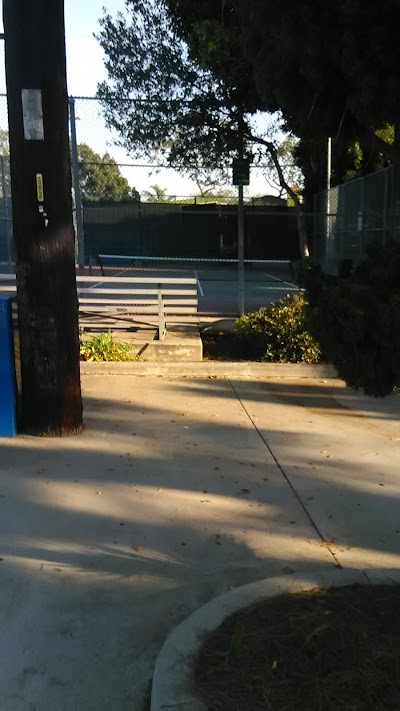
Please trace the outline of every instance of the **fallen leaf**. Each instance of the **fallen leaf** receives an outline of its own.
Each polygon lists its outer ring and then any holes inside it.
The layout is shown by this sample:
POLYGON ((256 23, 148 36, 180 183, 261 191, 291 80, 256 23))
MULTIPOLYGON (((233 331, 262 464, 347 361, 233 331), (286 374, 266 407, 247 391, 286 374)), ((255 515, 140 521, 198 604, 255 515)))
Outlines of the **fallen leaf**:
POLYGON ((144 549, 144 547, 140 546, 131 546, 131 549, 137 552, 142 552, 144 549))

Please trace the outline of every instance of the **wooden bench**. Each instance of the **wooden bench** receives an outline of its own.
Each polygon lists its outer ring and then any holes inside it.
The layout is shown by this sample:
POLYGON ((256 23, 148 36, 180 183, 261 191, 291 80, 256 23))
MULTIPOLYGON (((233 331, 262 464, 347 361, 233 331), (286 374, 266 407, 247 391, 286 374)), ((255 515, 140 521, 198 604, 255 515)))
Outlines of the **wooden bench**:
MULTIPOLYGON (((110 277, 76 276, 79 302, 79 311, 81 315, 103 317, 151 325, 156 318, 159 341, 165 338, 167 321, 181 316, 196 315, 198 306, 197 281, 195 277, 163 277, 150 275, 145 277, 110 277), (145 317, 155 317, 150 321, 145 317), (144 317, 139 321, 136 317, 144 317)), ((15 293, 15 275, 7 274, 0 274, 0 291, 15 293)))

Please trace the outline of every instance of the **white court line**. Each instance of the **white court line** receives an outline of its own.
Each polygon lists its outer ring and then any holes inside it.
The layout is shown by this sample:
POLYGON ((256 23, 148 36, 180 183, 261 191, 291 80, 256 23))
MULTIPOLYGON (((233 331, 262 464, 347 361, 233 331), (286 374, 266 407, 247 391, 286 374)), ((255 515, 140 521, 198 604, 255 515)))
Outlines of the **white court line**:
POLYGON ((197 281, 198 287, 200 294, 201 297, 204 297, 204 293, 202 288, 200 280, 199 281, 198 275, 196 271, 194 271, 194 274, 197 281))
MULTIPOLYGON (((271 274, 266 274, 266 276, 271 277, 269 278, 275 279, 277 283, 284 284, 292 288, 298 289, 298 287, 293 283, 288 282, 280 279, 271 274)), ((275 288, 273 287, 268 287, 271 288, 275 288)))

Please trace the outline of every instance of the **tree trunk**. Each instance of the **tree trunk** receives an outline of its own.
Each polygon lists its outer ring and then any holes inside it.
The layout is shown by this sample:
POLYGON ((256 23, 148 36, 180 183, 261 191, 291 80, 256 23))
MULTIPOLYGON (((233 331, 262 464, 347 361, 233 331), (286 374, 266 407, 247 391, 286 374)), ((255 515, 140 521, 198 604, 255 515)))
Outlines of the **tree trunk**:
POLYGON ((82 409, 79 361, 78 305, 75 276, 75 245, 72 215, 71 176, 68 134, 68 110, 65 61, 64 0, 4 0, 4 21, 6 40, 6 69, 10 141, 10 153, 14 243, 16 252, 16 267, 21 359, 23 428, 26 432, 39 435, 61 435, 78 433, 82 428, 82 409))
POLYGON ((301 204, 297 194, 285 180, 283 173, 275 147, 272 143, 266 141, 264 142, 270 154, 278 174, 279 182, 282 188, 289 194, 293 201, 296 214, 296 218, 299 241, 299 246, 301 258, 309 257, 309 253, 308 240, 305 220, 301 204))

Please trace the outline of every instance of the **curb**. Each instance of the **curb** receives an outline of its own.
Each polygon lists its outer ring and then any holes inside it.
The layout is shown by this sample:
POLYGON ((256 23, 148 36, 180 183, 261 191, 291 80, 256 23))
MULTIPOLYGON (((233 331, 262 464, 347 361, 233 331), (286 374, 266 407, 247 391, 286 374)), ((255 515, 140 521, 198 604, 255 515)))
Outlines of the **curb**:
POLYGON ((226 618, 235 612, 267 598, 281 594, 335 586, 339 587, 358 583, 363 585, 374 584, 400 584, 400 571, 396 569, 377 569, 367 570, 337 569, 321 573, 306 573, 301 576, 283 576, 266 579, 249 584, 215 598, 200 608, 175 628, 165 642, 157 658, 153 677, 151 699, 151 711, 163 711, 170 708, 178 708, 182 711, 207 711, 205 704, 197 698, 192 678, 192 666, 191 661, 200 649, 204 636, 219 627, 226 618))
POLYGON ((205 361, 195 362, 167 362, 158 363, 140 362, 80 362, 81 375, 118 375, 172 377, 203 378, 274 378, 278 377, 285 378, 336 378, 337 374, 333 366, 328 364, 320 364, 316 365, 306 364, 242 362, 205 361))

